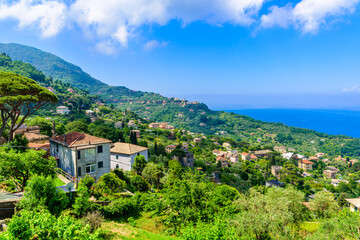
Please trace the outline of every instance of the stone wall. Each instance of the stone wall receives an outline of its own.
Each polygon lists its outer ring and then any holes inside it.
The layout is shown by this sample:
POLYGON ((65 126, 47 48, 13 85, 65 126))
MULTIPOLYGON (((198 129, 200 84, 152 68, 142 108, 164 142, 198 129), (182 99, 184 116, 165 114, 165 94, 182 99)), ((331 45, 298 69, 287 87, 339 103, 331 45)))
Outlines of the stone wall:
POLYGON ((18 201, 19 200, 3 200, 5 201, 0 201, 0 220, 7 218, 11 218, 14 215, 15 211, 15 207, 18 201))

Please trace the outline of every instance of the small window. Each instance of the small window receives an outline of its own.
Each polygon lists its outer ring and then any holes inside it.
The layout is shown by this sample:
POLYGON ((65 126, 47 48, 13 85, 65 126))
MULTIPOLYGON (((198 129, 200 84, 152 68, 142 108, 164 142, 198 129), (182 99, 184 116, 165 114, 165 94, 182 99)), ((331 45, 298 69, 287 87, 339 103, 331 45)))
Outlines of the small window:
POLYGON ((92 165, 86 165, 86 174, 96 173, 95 172, 95 164, 90 164, 92 165))
POLYGON ((116 169, 119 169, 119 164, 116 164, 116 169))
POLYGON ((98 162, 98 168, 103 168, 103 162, 101 161, 102 162, 98 162))
POLYGON ((103 151, 103 146, 101 145, 97 147, 97 151, 98 153, 102 153, 103 151))
POLYGON ((81 176, 81 167, 78 167, 78 176, 81 176))
POLYGON ((77 152, 77 158, 80 159, 81 159, 81 151, 79 149, 77 152))
POLYGON ((120 156, 116 155, 116 159, 119 159, 119 157, 120 156))

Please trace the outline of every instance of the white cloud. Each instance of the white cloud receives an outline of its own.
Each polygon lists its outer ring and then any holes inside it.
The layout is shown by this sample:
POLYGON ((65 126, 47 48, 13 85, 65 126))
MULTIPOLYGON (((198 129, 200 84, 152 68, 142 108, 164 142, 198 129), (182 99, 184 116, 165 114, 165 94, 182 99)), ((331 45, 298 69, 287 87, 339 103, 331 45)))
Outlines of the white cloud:
POLYGON ((329 19, 337 18, 347 14, 351 14, 355 11, 356 7, 360 0, 302 0, 297 4, 293 7, 289 4, 283 7, 279 7, 275 6, 270 8, 270 13, 261 17, 261 27, 266 28, 277 26, 284 28, 286 28, 291 25, 300 30, 304 33, 317 33, 319 29, 322 25, 326 25, 329 19))
POLYGON ((166 24, 171 20, 176 19, 185 26, 195 21, 202 21, 215 26, 225 23, 229 23, 239 25, 249 25, 253 23, 265 0, 100 0, 75 0, 71 1, 65 0, 0 0, 0 19, 7 18, 13 18, 18 20, 20 27, 36 26, 40 28, 43 36, 52 36, 56 34, 64 27, 66 22, 70 26, 74 24, 80 26, 87 35, 93 37, 98 43, 97 49, 107 49, 106 52, 112 48, 121 46, 126 47, 131 39, 138 35, 142 26, 156 24, 161 26, 166 24))
POLYGON ((344 93, 359 92, 360 92, 360 89, 358 85, 356 85, 350 88, 343 88, 342 92, 344 93))
POLYGON ((150 40, 152 41, 148 41, 144 46, 144 50, 149 51, 154 50, 152 49, 165 47, 170 43, 168 42, 160 42, 156 40, 150 40))
POLYGON ((8 18, 15 19, 19 21, 19 27, 22 28, 32 26, 37 26, 40 30, 43 37, 48 37, 56 35, 60 30, 64 27, 66 19, 66 4, 56 1, 45 1, 25 0, 21 0, 16 2, 0 1, 0 19, 4 19, 8 18))
MULTIPOLYGON (((269 14, 261 16, 260 23, 258 14, 266 0, 0 0, 0 20, 8 18, 17 20, 19 28, 30 27, 40 29, 42 36, 47 37, 57 35, 63 28, 75 25, 81 28, 84 33, 95 41, 96 49, 107 53, 114 52, 118 49, 126 47, 144 31, 143 25, 157 25, 162 26, 173 20, 179 21, 185 27, 193 22, 200 21, 215 26, 221 26, 225 23, 244 26, 258 25, 262 28, 269 28, 277 26, 284 28, 295 27, 305 33, 316 33, 320 27, 330 20, 353 12, 360 0, 302 0, 295 5, 290 4, 280 7, 275 5, 269 8, 269 14)), ((163 44, 150 41, 143 46, 145 50, 160 46, 163 44)))

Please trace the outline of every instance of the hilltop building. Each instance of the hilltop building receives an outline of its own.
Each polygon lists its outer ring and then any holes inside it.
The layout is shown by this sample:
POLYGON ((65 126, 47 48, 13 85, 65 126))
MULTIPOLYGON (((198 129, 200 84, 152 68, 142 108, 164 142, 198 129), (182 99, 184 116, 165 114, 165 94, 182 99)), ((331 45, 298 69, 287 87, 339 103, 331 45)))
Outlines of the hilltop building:
POLYGON ((65 115, 69 114, 70 111, 68 107, 64 106, 60 106, 56 108, 56 113, 58 114, 65 115))

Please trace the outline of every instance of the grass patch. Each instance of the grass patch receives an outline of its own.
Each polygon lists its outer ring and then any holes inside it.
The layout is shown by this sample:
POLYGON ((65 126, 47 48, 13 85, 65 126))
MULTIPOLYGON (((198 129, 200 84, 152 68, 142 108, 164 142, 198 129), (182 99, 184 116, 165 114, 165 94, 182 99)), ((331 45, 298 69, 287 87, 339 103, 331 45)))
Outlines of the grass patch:
POLYGON ((61 179, 57 178, 56 177, 55 182, 56 187, 65 185, 65 184, 61 179))
POLYGON ((320 223, 318 222, 305 222, 301 225, 301 229, 311 233, 316 232, 319 227, 320 223))
POLYGON ((149 232, 145 230, 137 228, 132 227, 127 224, 119 223, 112 221, 106 221, 101 227, 107 234, 108 239, 119 240, 178 240, 178 238, 167 236, 166 236, 156 233, 149 232))

